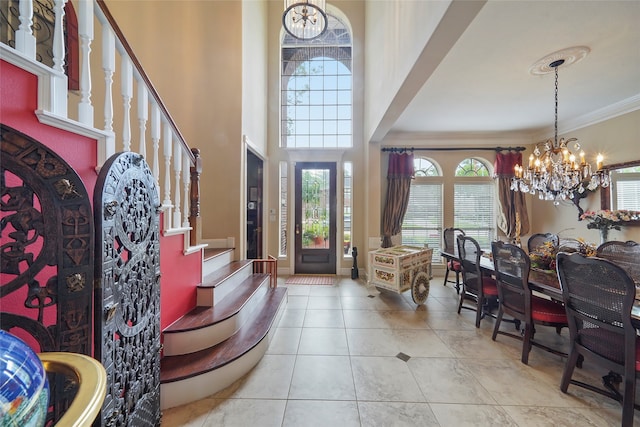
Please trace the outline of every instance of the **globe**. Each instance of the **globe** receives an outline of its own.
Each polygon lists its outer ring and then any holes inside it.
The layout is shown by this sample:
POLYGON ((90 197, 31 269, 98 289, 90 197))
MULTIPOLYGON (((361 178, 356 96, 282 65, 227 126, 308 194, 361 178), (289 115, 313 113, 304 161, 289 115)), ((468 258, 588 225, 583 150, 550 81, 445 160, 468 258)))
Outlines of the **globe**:
POLYGON ((0 427, 40 427, 44 425, 47 413, 49 394, 49 390, 46 372, 41 361, 35 352, 23 341, 17 337, 3 330, 0 330, 0 427))

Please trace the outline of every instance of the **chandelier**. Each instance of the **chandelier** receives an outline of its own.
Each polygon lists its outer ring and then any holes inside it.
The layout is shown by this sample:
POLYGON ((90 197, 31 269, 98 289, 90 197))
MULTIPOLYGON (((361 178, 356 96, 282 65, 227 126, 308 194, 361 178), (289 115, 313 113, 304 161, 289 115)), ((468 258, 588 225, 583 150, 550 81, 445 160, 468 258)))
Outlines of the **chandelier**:
POLYGON ((316 38, 323 34, 327 28, 327 17, 324 10, 325 6, 325 0, 284 0, 284 6, 285 10, 282 19, 283 25, 286 31, 292 36, 297 39, 308 40, 316 38))
MULTIPOLYGON (((562 138, 558 141, 558 67, 565 63, 565 59, 555 59, 552 63, 546 62, 548 70, 552 68, 555 72, 555 119, 554 138, 537 144, 530 157, 526 168, 516 164, 510 190, 533 194, 537 193, 540 200, 552 200, 556 206, 564 200, 576 201, 585 196, 586 189, 592 191, 601 186, 605 189, 609 184, 609 174, 602 168, 603 162, 603 156, 598 154, 596 160, 596 170, 593 172, 591 165, 586 161, 585 154, 576 138, 562 138)), ((588 53, 588 47, 572 48, 584 50, 578 52, 582 57, 570 56, 572 63, 580 59, 588 53)), ((561 51, 551 55, 557 58, 558 54, 565 53, 561 51)), ((532 67, 532 73, 540 74, 543 72, 535 72, 532 67)))

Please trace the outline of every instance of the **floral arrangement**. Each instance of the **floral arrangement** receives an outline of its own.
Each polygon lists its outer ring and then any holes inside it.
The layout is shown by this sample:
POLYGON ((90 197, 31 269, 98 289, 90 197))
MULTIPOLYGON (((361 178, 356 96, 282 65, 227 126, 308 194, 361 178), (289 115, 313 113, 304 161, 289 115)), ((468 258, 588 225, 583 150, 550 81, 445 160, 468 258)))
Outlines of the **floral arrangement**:
POLYGON ((588 220, 587 229, 609 230, 612 229, 620 230, 624 222, 640 219, 640 211, 618 210, 613 211, 609 210, 601 210, 599 211, 585 211, 580 217, 581 220, 588 220))
POLYGON ((553 242, 546 242, 529 255, 531 262, 531 267, 543 270, 556 270, 556 256, 558 252, 577 252, 590 257, 596 255, 596 245, 592 243, 587 243, 583 238, 579 238, 564 245, 558 246, 554 245, 553 242))

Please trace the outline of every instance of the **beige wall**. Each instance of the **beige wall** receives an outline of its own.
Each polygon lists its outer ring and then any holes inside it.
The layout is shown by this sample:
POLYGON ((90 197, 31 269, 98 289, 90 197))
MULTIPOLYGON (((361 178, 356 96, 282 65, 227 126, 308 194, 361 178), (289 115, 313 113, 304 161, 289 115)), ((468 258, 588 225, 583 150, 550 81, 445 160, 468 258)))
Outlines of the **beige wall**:
POLYGON ((366 73, 365 78, 366 95, 364 128, 366 140, 370 138, 406 79, 449 5, 451 1, 383 1, 367 0, 365 9, 366 41, 364 48, 366 73))
POLYGON ((116 1, 106 3, 190 146, 201 149, 204 171, 201 180, 201 208, 204 239, 234 237, 238 242, 240 234, 240 217, 242 134, 242 2, 238 1, 116 1))

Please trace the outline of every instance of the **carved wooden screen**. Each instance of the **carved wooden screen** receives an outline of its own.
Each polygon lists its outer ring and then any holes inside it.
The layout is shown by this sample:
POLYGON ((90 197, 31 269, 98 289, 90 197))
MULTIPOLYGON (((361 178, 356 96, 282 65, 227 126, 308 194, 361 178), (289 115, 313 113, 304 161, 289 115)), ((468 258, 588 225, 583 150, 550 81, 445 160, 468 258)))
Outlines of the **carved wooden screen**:
POLYGON ((94 195, 96 229, 101 234, 97 239, 97 258, 95 275, 102 282, 96 294, 96 336, 101 338, 101 343, 96 342, 96 357, 103 363, 108 375, 107 395, 102 409, 101 418, 102 426, 153 426, 159 424, 160 416, 159 376, 160 362, 159 200, 156 184, 148 165, 140 155, 127 152, 112 156, 101 169, 94 195))
MULTIPOLYGON (((60 351, 92 354, 92 303, 94 264, 94 236, 93 217, 89 198, 81 179, 65 161, 43 144, 5 125, 1 125, 0 179, 1 196, 0 209, 1 238, 0 303, 0 327, 24 339, 35 351, 60 351)), ((56 421, 67 408, 77 389, 75 385, 64 381, 63 375, 51 379, 53 409, 49 411, 48 424, 56 421)))

